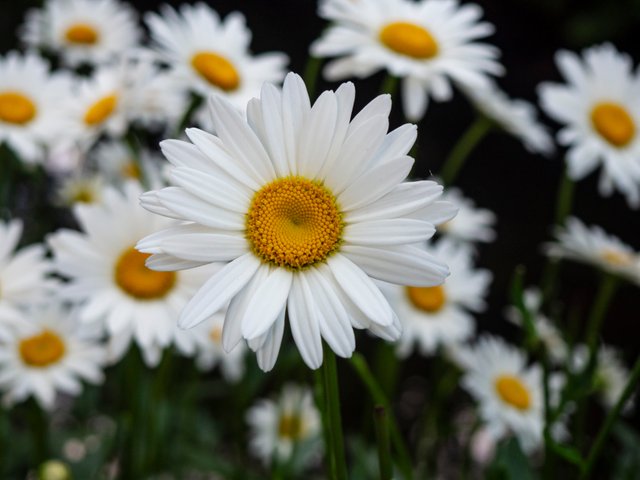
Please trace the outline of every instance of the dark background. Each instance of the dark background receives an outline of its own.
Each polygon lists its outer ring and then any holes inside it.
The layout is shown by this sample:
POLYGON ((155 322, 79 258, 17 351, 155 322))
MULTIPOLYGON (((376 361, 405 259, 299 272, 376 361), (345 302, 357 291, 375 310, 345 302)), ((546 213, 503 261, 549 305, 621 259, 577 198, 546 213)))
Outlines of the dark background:
MULTIPOLYGON (((492 135, 473 153, 457 182, 464 192, 481 206, 495 211, 498 216, 498 241, 479 247, 479 265, 492 268, 494 275, 488 312, 479 317, 480 330, 502 331, 511 337, 515 332, 503 319, 502 310, 507 300, 509 283, 516 265, 526 265, 528 283, 538 282, 545 260, 540 253, 540 244, 548 240, 554 213, 556 190, 563 168, 562 151, 550 159, 528 154, 519 142, 505 135, 492 135)), ((561 48, 577 50, 608 40, 639 61, 640 0, 478 0, 485 12, 484 19, 494 24, 498 32, 487 40, 500 48, 508 74, 499 83, 510 95, 536 101, 535 87, 542 81, 560 81, 553 60, 554 53, 561 48)), ((291 58, 290 69, 302 73, 305 65, 308 45, 320 34, 326 22, 316 16, 316 2, 311 0, 209 0, 210 5, 223 15, 233 10, 243 11, 253 32, 252 50, 257 53, 273 50, 285 51, 291 58)), ((438 172, 441 164, 455 141, 473 119, 473 113, 462 95, 457 95, 454 101, 443 104, 432 103, 425 118, 420 124, 420 146, 416 171, 425 177, 429 171, 438 172)), ((601 198, 596 191, 597 172, 577 185, 574 207, 575 214, 588 224, 599 224, 637 249, 640 248, 638 212, 630 209, 619 193, 610 198, 601 198)), ((606 321, 603 336, 605 341, 623 347, 629 362, 638 352, 638 335, 640 331, 638 286, 627 285, 620 290, 606 321)), ((567 264, 561 271, 563 296, 582 312, 577 321, 583 325, 598 282, 597 272, 581 265, 567 264)), ((15 32, 29 7, 39 5, 36 1, 0 0, 0 51, 5 52, 17 46, 15 32)), ((367 80, 357 82, 357 109, 377 94, 383 75, 378 75, 367 80)), ((163 2, 149 1, 130 2, 141 12, 154 9, 163 2)), ((392 125, 397 126, 403 121, 397 105, 393 113, 392 125)), ((335 88, 334 84, 319 83, 322 88, 335 88)))

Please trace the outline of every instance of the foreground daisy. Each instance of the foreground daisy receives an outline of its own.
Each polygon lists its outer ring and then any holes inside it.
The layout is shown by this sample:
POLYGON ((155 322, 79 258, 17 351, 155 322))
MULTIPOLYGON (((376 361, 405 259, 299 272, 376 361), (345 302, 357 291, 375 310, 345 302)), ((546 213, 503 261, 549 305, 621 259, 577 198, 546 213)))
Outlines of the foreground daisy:
POLYGON ((445 238, 441 240, 429 250, 435 257, 445 262, 451 270, 451 274, 442 285, 430 287, 400 286, 389 286, 383 290, 387 294, 392 306, 397 313, 403 326, 403 332, 398 345, 398 353, 403 357, 409 355, 416 347, 422 355, 433 355, 439 346, 455 347, 469 338, 475 331, 475 321, 470 311, 479 312, 487 308, 484 300, 492 276, 488 270, 477 270, 473 268, 472 251, 470 246, 453 242, 445 238))
POLYGON ((640 126, 640 82, 634 70, 631 57, 617 51, 610 43, 584 50, 582 57, 567 51, 561 51, 556 54, 556 63, 568 84, 542 84, 539 89, 541 104, 546 113, 565 127, 558 133, 558 142, 568 148, 567 157, 569 178, 580 180, 601 165, 599 192, 605 196, 611 195, 614 189, 624 194, 629 204, 637 208, 640 204, 640 136, 637 131, 640 126))
POLYGON ((448 188, 442 195, 443 200, 450 202, 458 208, 458 212, 456 216, 447 222, 440 225, 438 231, 450 238, 465 242, 491 242, 495 240, 496 235, 494 228, 496 221, 496 216, 491 210, 476 207, 473 200, 463 195, 462 191, 457 188, 448 188))
POLYGON ((322 448, 320 416, 313 399, 312 392, 309 388, 288 384, 283 388, 278 401, 266 400, 261 400, 247 411, 246 419, 251 431, 250 448, 252 453, 268 466, 275 458, 277 462, 286 462, 295 454, 306 453, 306 460, 310 460, 309 455, 317 455, 322 448))
POLYGON ((557 258, 565 258, 592 265, 603 270, 623 277, 640 284, 640 259, 635 251, 616 237, 607 233, 601 228, 597 226, 588 227, 575 217, 571 217, 566 222, 566 226, 557 228, 555 232, 556 242, 547 245, 546 249, 549 256, 557 258))
POLYGON ((478 401, 481 416, 487 427, 488 431, 496 441, 512 434, 516 436, 523 450, 530 451, 542 444, 544 403, 543 398, 542 372, 538 365, 528 367, 523 353, 497 337, 485 336, 480 339, 476 345, 468 347, 461 355, 465 372, 461 385, 478 401))
POLYGON ((448 267, 427 253, 422 243, 435 233, 434 224, 449 220, 456 212, 450 204, 436 202, 443 188, 431 181, 403 183, 415 160, 406 155, 416 138, 416 126, 405 125, 387 134, 391 98, 387 94, 374 99, 351 121, 355 90, 352 84, 343 84, 336 92, 326 91, 312 107, 303 81, 296 74, 288 74, 282 91, 265 83, 260 98, 250 101, 247 110, 248 123, 224 97, 210 97, 210 108, 218 137, 193 128, 186 131, 192 143, 167 139, 160 146, 174 167, 169 174, 175 186, 143 195, 143 205, 152 211, 189 222, 139 242, 138 247, 143 252, 163 255, 157 260, 151 256, 150 267, 171 270, 215 262, 227 262, 223 269, 207 281, 180 315, 180 326, 189 329, 230 303, 223 330, 223 344, 228 352, 244 338, 257 354, 260 367, 269 371, 277 359, 287 314, 295 343, 308 366, 315 369, 322 365, 322 338, 340 356, 349 357, 355 348, 354 328, 368 328, 377 335, 394 340, 401 334, 397 317, 372 279, 419 286, 440 285, 448 273, 448 267))
POLYGON ((4 401, 10 405, 33 396, 44 409, 53 409, 57 391, 72 395, 78 395, 81 391, 81 379, 96 384, 103 380, 102 368, 106 360, 106 352, 99 342, 100 330, 83 328, 79 324, 75 315, 67 309, 52 304, 42 307, 29 309, 23 320, 12 329, 11 334, 0 346, 0 389, 5 392, 4 401))
POLYGON ((66 63, 73 66, 83 63, 98 64, 108 62, 136 45, 140 36, 135 12, 128 4, 114 0, 47 0, 42 9, 29 11, 22 33, 22 39, 29 46, 51 50, 60 54, 66 63))
POLYGON ((329 63, 323 72, 328 79, 336 80, 354 76, 361 78, 369 76, 382 69, 386 69, 391 75, 402 78, 403 108, 408 119, 416 120, 421 119, 426 110, 429 96, 440 101, 449 100, 453 93, 451 81, 471 89, 486 86, 489 80, 488 74, 503 74, 503 68, 496 60, 499 52, 495 47, 475 41, 494 32, 493 26, 485 22, 478 22, 483 12, 478 5, 468 4, 461 6, 454 0, 422 0, 417 2, 406 0, 323 0, 320 4, 319 15, 335 23, 311 47, 311 54, 322 57, 343 57, 329 63))

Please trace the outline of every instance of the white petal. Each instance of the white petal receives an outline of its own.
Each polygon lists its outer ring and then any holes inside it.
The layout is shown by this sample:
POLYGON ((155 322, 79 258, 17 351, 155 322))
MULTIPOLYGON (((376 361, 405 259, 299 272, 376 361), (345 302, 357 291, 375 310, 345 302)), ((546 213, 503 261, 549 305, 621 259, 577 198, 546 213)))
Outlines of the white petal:
POLYGON ((214 262, 227 262, 245 254, 249 251, 247 240, 242 235, 233 235, 206 233, 193 233, 165 239, 160 244, 163 251, 168 254, 186 260, 197 262, 209 263, 214 262))
POLYGON ((241 321, 241 328, 243 337, 248 340, 259 336, 266 332, 272 325, 275 320, 286 304, 290 289, 293 275, 288 269, 276 267, 271 269, 268 276, 262 282, 249 300, 245 311, 241 321))
POLYGON ((312 369, 316 369, 320 367, 323 357, 322 344, 317 311, 311 290, 306 280, 303 272, 299 272, 294 276, 288 301, 287 307, 289 315, 289 319, 292 335, 296 344, 305 363, 312 369))
POLYGON ((390 245, 398 245, 416 243, 427 240, 435 233, 435 227, 430 223, 418 220, 397 218, 350 224, 345 227, 343 237, 344 241, 348 244, 379 246, 390 245))
POLYGON ((266 372, 270 371, 274 366, 278 356, 283 336, 285 323, 285 307, 281 312, 269 332, 268 336, 263 345, 256 353, 259 367, 266 372))
POLYGON ((336 124, 338 109, 337 101, 334 93, 329 91, 325 91, 314 104, 301 130, 298 148, 298 166, 297 173, 308 178, 315 178, 316 174, 320 171, 326 159, 328 153, 332 145, 332 140, 336 124))

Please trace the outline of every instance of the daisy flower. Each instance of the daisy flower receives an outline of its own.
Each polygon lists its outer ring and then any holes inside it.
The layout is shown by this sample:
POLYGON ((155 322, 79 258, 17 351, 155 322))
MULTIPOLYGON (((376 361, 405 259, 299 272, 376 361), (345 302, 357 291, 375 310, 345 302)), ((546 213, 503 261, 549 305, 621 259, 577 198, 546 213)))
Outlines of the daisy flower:
POLYGON ((100 202, 104 186, 104 180, 101 175, 75 174, 61 181, 55 193, 55 200, 58 205, 69 207, 76 203, 86 203, 88 204, 100 202))
POLYGON ((145 194, 141 200, 147 209, 188 222, 138 243, 139 250, 161 256, 150 260, 152 268, 160 262, 167 270, 224 261, 226 265, 206 282, 181 313, 179 324, 188 329, 229 304, 223 328, 223 345, 228 352, 244 338, 257 353, 261 369, 270 370, 277 359, 287 314, 295 343, 308 367, 315 369, 322 365, 322 338, 340 356, 349 357, 355 348, 354 328, 367 328, 385 339, 396 340, 401 332, 398 319, 372 278, 394 283, 428 286, 440 285, 449 272, 446 266, 426 252, 426 240, 435 233, 434 225, 452 218, 456 209, 447 202, 436 202, 443 188, 432 181, 403 183, 415 161, 407 155, 416 137, 416 127, 407 124, 387 134, 391 97, 385 94, 375 99, 351 120, 355 89, 349 82, 335 92, 325 91, 312 107, 302 78, 289 73, 282 91, 265 82, 260 98, 250 101, 247 111, 248 122, 223 96, 211 96, 209 106, 218 136, 196 129, 186 130, 191 143, 175 140, 162 141, 161 148, 173 167, 170 174, 174 186, 145 194))
POLYGON ((546 245, 546 251, 549 256, 557 258, 565 258, 592 265, 607 272, 624 277, 640 285, 640 260, 637 253, 629 246, 616 237, 605 232, 602 228, 595 226, 588 227, 575 217, 566 220, 565 226, 556 228, 555 232, 556 242, 546 245))
POLYGON ((479 88, 465 89, 467 95, 478 110, 484 115, 494 122, 504 131, 520 140, 528 151, 549 156, 554 152, 555 146, 547 128, 539 122, 537 118, 538 114, 534 106, 523 100, 510 98, 492 82, 486 88, 479 88))
POLYGON ((70 79, 63 74, 52 74, 46 61, 33 53, 21 55, 16 52, 10 52, 4 58, 0 57, 0 143, 7 143, 23 161, 30 163, 42 162, 44 158, 43 147, 48 145, 60 133, 65 129, 64 119, 59 112, 70 99, 70 79))
POLYGON ((30 309, 24 320, 18 323, 11 330, 11 335, 0 347, 0 388, 5 391, 4 401, 9 404, 17 403, 33 396, 42 407, 49 410, 53 408, 57 391, 76 396, 81 392, 81 379, 95 384, 103 382, 102 368, 106 359, 104 347, 99 343, 100 331, 83 328, 72 313, 59 305, 51 304, 42 307, 30 309))
POLYGON ((475 41, 493 33, 494 27, 488 23, 479 21, 483 10, 476 4, 461 5, 455 0, 362 0, 355 2, 348 0, 324 0, 320 2, 319 15, 333 23, 311 47, 312 55, 323 57, 342 57, 329 63, 324 70, 325 77, 331 81, 354 76, 362 79, 384 68, 392 75, 402 78, 402 90, 403 108, 408 119, 417 120, 421 119, 426 111, 429 95, 439 101, 449 100, 453 93, 451 82, 473 89, 488 86, 489 74, 503 74, 503 67, 497 62, 498 50, 493 46, 475 41))
POLYGON ((277 401, 264 399, 259 401, 247 411, 246 418, 250 428, 250 442, 249 446, 252 453, 268 466, 274 458, 279 462, 287 462, 293 454, 302 451, 302 446, 307 446, 312 454, 318 454, 322 448, 320 416, 314 403, 312 393, 309 388, 286 384, 283 389, 277 401))
POLYGON ((475 332, 475 320, 469 311, 480 312, 487 308, 484 300, 492 277, 490 271, 473 269, 473 252, 471 246, 454 242, 444 238, 429 249, 430 253, 447 264, 451 270, 451 274, 442 285, 429 287, 401 286, 389 286, 383 290, 387 295, 392 306, 397 313, 403 326, 403 332, 398 345, 399 356, 407 357, 416 346, 422 355, 433 355, 440 346, 455 347, 468 339, 475 332))
POLYGON ((60 54, 66 63, 73 66, 83 63, 100 64, 108 62, 129 49, 136 46, 141 35, 137 23, 137 15, 129 5, 115 0, 47 0, 43 8, 29 11, 21 35, 24 42, 29 46, 51 50, 60 54))
MULTIPOLYGON (((83 232, 62 229, 50 235, 48 241, 54 253, 54 265, 58 272, 69 280, 59 291, 60 297, 78 304, 80 320, 105 325, 108 333, 112 338, 111 348, 113 361, 123 354, 132 339, 142 351, 146 364, 154 366, 160 359, 162 349, 173 342, 177 331, 175 324, 179 312, 204 280, 202 269, 185 272, 161 272, 148 269, 145 265, 148 255, 139 252, 133 248, 139 239, 174 223, 140 208, 138 199, 142 189, 136 182, 128 182, 120 193, 112 188, 104 189, 102 203, 93 205, 76 204, 72 210, 83 232)), ((148 266, 163 267, 179 266, 174 262, 167 263, 156 257, 148 266)))
POLYGON ((449 202, 458 207, 458 212, 455 217, 439 226, 438 231, 450 238, 465 242, 491 242, 495 240, 496 234, 493 228, 496 222, 496 217, 494 213, 489 210, 481 208, 477 208, 473 200, 464 196, 460 189, 452 187, 447 189, 442 195, 442 199, 449 202))
POLYGON ((461 384, 478 402, 482 419, 486 424, 487 430, 496 441, 514 433, 524 451, 530 452, 542 444, 544 417, 542 372, 538 364, 528 367, 524 354, 497 337, 484 336, 475 345, 466 347, 461 353, 465 371, 461 384))
POLYGON ((143 149, 136 156, 130 147, 123 142, 115 140, 108 140, 99 143, 97 147, 90 152, 89 157, 100 173, 112 185, 120 186, 124 183, 133 180, 155 186, 161 185, 163 181, 161 167, 159 166, 167 163, 165 159, 159 155, 143 149))
POLYGON ((191 91, 205 97, 213 93, 223 95, 239 110, 244 110, 248 101, 258 94, 263 82, 280 83, 284 77, 288 57, 282 53, 266 53, 253 56, 249 50, 251 34, 245 23, 245 17, 239 12, 230 13, 223 21, 216 12, 204 3, 198 3, 194 5, 181 5, 179 12, 168 6, 163 6, 160 14, 148 13, 145 18, 158 54, 173 70, 177 79, 185 91, 191 91))
POLYGON ((637 130, 640 125, 640 80, 633 70, 632 57, 617 51, 610 43, 584 50, 582 57, 567 51, 561 51, 556 54, 556 63, 568 84, 543 83, 539 88, 541 106, 549 116, 564 126, 557 136, 559 144, 569 147, 566 157, 568 164, 568 174, 572 180, 580 180, 602 164, 599 189, 601 195, 610 196, 615 188, 625 195, 628 203, 636 209, 640 204, 640 137, 637 130))

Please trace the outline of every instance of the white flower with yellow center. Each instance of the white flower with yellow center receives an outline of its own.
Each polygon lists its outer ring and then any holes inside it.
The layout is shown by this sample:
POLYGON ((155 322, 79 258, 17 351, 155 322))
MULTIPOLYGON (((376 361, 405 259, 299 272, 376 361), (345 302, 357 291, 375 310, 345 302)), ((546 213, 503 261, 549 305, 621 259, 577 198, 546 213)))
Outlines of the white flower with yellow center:
POLYGON ((121 141, 113 140, 100 142, 97 147, 89 153, 89 157, 95 164, 98 170, 110 184, 119 186, 128 181, 134 180, 140 182, 144 182, 152 186, 161 186, 162 180, 161 165, 167 164, 166 160, 158 154, 143 150, 136 155, 131 148, 121 141))
POLYGON ((104 187, 104 178, 100 175, 81 174, 79 175, 73 175, 67 178, 62 179, 59 184, 55 194, 57 204, 62 206, 69 207, 77 203, 85 203, 89 204, 99 202, 101 198, 104 187))
POLYGON ((22 33, 22 39, 29 46, 51 50, 61 55, 65 63, 74 66, 82 63, 99 64, 108 62, 128 50, 136 46, 140 37, 140 33, 135 12, 128 4, 115 0, 47 0, 43 8, 29 11, 22 33))
POLYGON ((478 401, 481 416, 487 427, 488 431, 496 441, 512 434, 516 436, 523 450, 530 452, 542 444, 543 432, 543 415, 544 411, 542 377, 542 372, 538 365, 527 366, 525 355, 514 347, 509 345, 499 338, 491 336, 484 336, 475 345, 469 346, 459 354, 465 373, 461 384, 478 401))
POLYGON ((4 58, 0 57, 0 143, 7 143, 23 161, 31 163, 42 163, 44 159, 43 147, 47 146, 55 139, 57 135, 65 130, 65 120, 60 112, 70 99, 70 80, 65 74, 52 74, 46 61, 32 53, 21 55, 15 52, 10 52, 4 58))
POLYGON ((629 246, 616 237, 607 233, 599 226, 588 227, 575 217, 570 217, 566 222, 564 227, 558 227, 555 231, 556 242, 546 245, 546 251, 549 256, 557 258, 565 258, 592 265, 603 270, 624 277, 640 285, 640 256, 629 246))
POLYGON ((579 181, 602 164, 599 185, 601 195, 610 196, 615 188, 625 195, 628 203, 637 208, 640 204, 640 79, 634 71, 631 57, 617 51, 610 43, 584 50, 582 57, 567 51, 561 51, 556 54, 556 63, 568 84, 542 84, 539 89, 541 105, 545 112, 564 127, 558 134, 558 142, 568 147, 567 157, 569 177, 579 181))
POLYGON ((429 252, 449 266, 451 274, 442 285, 427 287, 401 286, 389 286, 383 289, 397 314, 403 327, 403 332, 398 345, 398 353, 404 357, 408 355, 416 348, 423 355, 433 355, 439 347, 455 347, 468 339, 475 332, 475 320, 470 312, 482 312, 486 307, 485 298, 492 276, 488 270, 477 270, 473 268, 473 252, 469 245, 455 243, 445 238, 429 248, 429 252))
POLYGON ((453 94, 451 79, 457 84, 471 89, 487 86, 490 74, 503 74, 503 68, 496 60, 499 54, 496 47, 475 41, 493 33, 493 25, 479 21, 483 10, 476 4, 459 5, 456 0, 362 0, 355 2, 348 0, 322 0, 319 9, 320 16, 334 22, 311 47, 311 54, 322 57, 343 57, 329 63, 324 70, 324 76, 332 81, 353 76, 364 78, 384 68, 392 75, 402 78, 403 107, 407 118, 415 120, 422 118, 426 110, 429 96, 439 101, 449 100, 453 94))
POLYGON ((436 224, 450 219, 456 212, 451 204, 436 202, 443 189, 433 181, 403 183, 415 161, 407 155, 416 137, 416 127, 407 124, 387 134, 391 99, 387 94, 376 98, 351 120, 355 89, 349 82, 335 92, 325 91, 312 107, 303 81, 296 74, 288 74, 282 91, 265 82, 260 98, 248 103, 247 120, 222 96, 211 96, 210 108, 218 136, 194 128, 186 131, 192 143, 166 139, 160 146, 174 168, 169 172, 174 186, 143 195, 143 206, 155 212, 189 222, 139 242, 139 250, 174 258, 176 266, 226 262, 224 268, 207 281, 183 311, 179 323, 189 329, 229 304, 223 331, 223 344, 228 352, 244 338, 257 354, 262 369, 271 370, 277 358, 287 314, 295 343, 308 366, 315 369, 322 365, 322 338, 340 356, 349 357, 355 348, 354 328, 368 328, 377 335, 394 341, 401 334, 397 317, 371 278, 401 284, 432 286, 440 284, 448 274, 448 267, 426 252, 426 239, 433 235, 436 224))
POLYGON ((438 227, 438 231, 450 238, 465 242, 491 242, 495 240, 496 234, 493 228, 496 222, 496 216, 492 211, 481 208, 477 208, 473 200, 464 196, 460 189, 451 187, 447 189, 442 195, 442 199, 449 202, 458 207, 458 212, 456 216, 447 222, 442 224, 438 227))
MULTIPOLYGON (((102 203, 93 205, 77 204, 72 210, 83 232, 60 230, 49 236, 48 240, 54 254, 54 264, 58 272, 69 280, 59 291, 62 298, 79 303, 79 313, 81 320, 105 325, 107 331, 113 338, 114 359, 124 352, 132 338, 141 349, 147 364, 154 365, 159 361, 162 349, 173 342, 177 331, 175 324, 180 311, 205 278, 199 268, 189 272, 160 272, 151 270, 144 265, 149 256, 133 249, 139 239, 171 224, 167 219, 151 214, 139 206, 140 186, 132 181, 123 186, 123 194, 111 188, 104 189, 102 203)), ((156 258, 149 266, 168 266, 161 258, 156 258)), ((173 261, 169 267, 180 267, 173 261)))
POLYGON ((25 307, 43 302, 51 291, 56 283, 48 277, 52 267, 46 259, 44 247, 40 244, 31 245, 17 250, 24 224, 19 220, 13 220, 9 222, 0 222, 0 340, 7 335, 7 329, 21 318, 20 310, 25 307))
POLYGON ((106 353, 99 341, 100 334, 99 330, 85 328, 79 324, 75 315, 67 309, 54 304, 48 304, 43 307, 31 308, 24 313, 24 318, 11 329, 11 335, 0 346, 0 389, 5 390, 4 401, 11 405, 33 396, 44 409, 53 409, 57 392, 78 396, 82 388, 80 381, 84 380, 93 383, 100 383, 103 379, 102 368, 106 360, 106 353))
POLYGON ((283 389, 277 401, 264 399, 259 401, 247 411, 246 418, 250 428, 250 450, 253 455, 259 458, 268 466, 274 459, 278 462, 287 462, 292 456, 303 451, 317 455, 322 449, 320 415, 314 403, 311 389, 290 384, 286 384, 283 389))
POLYGON ((223 95, 238 109, 244 111, 247 102, 259 92, 263 82, 280 83, 284 77, 288 57, 281 53, 267 53, 254 56, 249 53, 249 44, 251 40, 251 32, 246 26, 244 16, 238 12, 230 13, 223 22, 215 11, 203 3, 192 5, 181 5, 179 12, 168 6, 161 7, 161 15, 150 13, 144 17, 148 26, 157 51, 160 55, 171 67, 182 85, 183 89, 197 93, 205 97, 213 93, 223 95))

